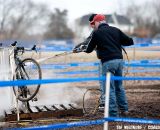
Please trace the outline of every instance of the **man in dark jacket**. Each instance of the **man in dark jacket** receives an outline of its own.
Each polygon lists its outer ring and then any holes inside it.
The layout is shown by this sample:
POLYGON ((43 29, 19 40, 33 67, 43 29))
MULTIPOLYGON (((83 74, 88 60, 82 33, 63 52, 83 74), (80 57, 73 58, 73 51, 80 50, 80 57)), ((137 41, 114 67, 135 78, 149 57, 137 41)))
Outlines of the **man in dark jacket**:
MULTIPOLYGON (((83 42, 77 45, 73 50, 73 52, 77 53, 83 51, 87 53, 91 53, 94 50, 96 50, 97 56, 101 61, 102 67, 102 76, 106 76, 106 72, 110 72, 112 76, 122 76, 123 68, 123 63, 124 65, 122 51, 122 46, 128 46, 133 45, 133 40, 127 36, 120 30, 118 28, 109 26, 106 22, 105 20, 105 16, 100 14, 92 14, 89 19, 90 23, 90 25, 93 29, 93 30, 89 37, 83 42)), ((123 86, 122 81, 114 81, 112 80, 110 84, 110 89, 109 110, 109 115, 114 117, 118 116, 119 112, 126 113, 128 113, 128 103, 126 97, 125 91, 123 86)), ((102 81, 102 84, 100 85, 102 93, 102 95, 100 101, 100 106, 104 106, 105 100, 105 81, 102 81)))

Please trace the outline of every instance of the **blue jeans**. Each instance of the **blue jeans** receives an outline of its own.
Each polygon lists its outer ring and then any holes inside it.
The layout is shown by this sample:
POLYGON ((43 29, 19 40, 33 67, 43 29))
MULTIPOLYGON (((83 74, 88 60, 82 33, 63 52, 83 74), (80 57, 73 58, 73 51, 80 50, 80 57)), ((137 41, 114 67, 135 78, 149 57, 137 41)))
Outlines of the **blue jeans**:
MULTIPOLYGON (((128 111, 128 103, 126 97, 125 91, 121 80, 116 80, 118 81, 111 80, 110 85, 110 91, 109 108, 109 116, 116 117, 114 116, 118 116, 118 112, 119 110, 124 111, 128 111)), ((109 72, 111 73, 111 76, 122 76, 123 70, 123 65, 124 63, 122 59, 114 59, 116 60, 111 60, 103 63, 101 67, 100 65, 100 72, 101 76, 106 76, 106 73, 109 72)), ((105 102, 105 97, 106 85, 106 81, 100 81, 100 88, 102 92, 101 91, 102 97, 101 95, 100 103, 104 104, 105 102)))

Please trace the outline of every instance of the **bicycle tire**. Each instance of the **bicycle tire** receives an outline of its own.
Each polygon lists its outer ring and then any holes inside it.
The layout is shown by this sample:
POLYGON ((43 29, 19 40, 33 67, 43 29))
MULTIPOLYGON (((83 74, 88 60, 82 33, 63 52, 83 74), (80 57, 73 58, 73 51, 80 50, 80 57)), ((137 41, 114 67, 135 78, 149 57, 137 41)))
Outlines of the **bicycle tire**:
MULTIPOLYGON (((21 65, 22 65, 28 62, 32 62, 35 66, 36 64, 36 66, 38 70, 38 79, 42 79, 42 72, 40 66, 38 62, 32 58, 27 58, 23 60, 22 59, 21 65)), ((28 97, 25 97, 25 98, 19 95, 18 94, 18 98, 19 100, 24 102, 25 101, 29 101, 35 97, 38 92, 40 88, 40 84, 39 83, 36 87, 36 89, 33 94, 28 97)), ((22 68, 22 66, 18 67, 20 66, 17 66, 15 73, 17 73, 19 68, 23 69, 22 68)), ((16 95, 16 89, 15 88, 17 87, 13 86, 13 90, 15 95, 16 95)), ((16 77, 13 77, 13 81, 15 78, 16 77)), ((27 75, 24 73, 23 73, 23 74, 27 75)), ((18 80, 21 78, 17 79, 18 80)))
POLYGON ((101 95, 101 93, 100 89, 87 89, 83 96, 83 110, 85 114, 89 115, 93 115, 98 111, 99 103, 101 95), (97 96, 98 94, 98 98, 96 98, 92 100, 93 99, 89 99, 89 97, 87 97, 88 92, 89 93, 93 93, 97 94, 93 96, 97 96), (97 92, 100 94, 95 93, 97 92), (93 104, 94 103, 96 104, 93 104))

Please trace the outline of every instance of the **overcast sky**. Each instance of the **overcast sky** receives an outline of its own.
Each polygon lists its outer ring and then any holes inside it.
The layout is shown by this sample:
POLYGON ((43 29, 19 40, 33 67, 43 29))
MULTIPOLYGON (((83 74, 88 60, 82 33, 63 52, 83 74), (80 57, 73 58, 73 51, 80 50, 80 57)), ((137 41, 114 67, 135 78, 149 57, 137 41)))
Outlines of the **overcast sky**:
POLYGON ((76 19, 77 18, 81 17, 83 15, 91 13, 98 13, 107 14, 115 12, 119 13, 123 13, 128 5, 130 5, 134 3, 141 4, 142 4, 148 1, 152 1, 150 0, 34 0, 35 2, 39 2, 44 3, 48 5, 50 9, 54 10, 54 8, 67 9, 68 11, 68 17, 69 21, 72 21, 76 19))

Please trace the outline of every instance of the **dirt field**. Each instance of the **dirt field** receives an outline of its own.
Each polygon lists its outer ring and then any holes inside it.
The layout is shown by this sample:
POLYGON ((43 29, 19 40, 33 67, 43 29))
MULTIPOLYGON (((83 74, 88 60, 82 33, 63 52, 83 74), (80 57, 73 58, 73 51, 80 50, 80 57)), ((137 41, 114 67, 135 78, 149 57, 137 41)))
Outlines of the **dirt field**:
MULTIPOLYGON (((124 84, 126 91, 127 96, 129 105, 129 113, 128 117, 151 119, 160 119, 160 81, 125 81, 124 84)), ((81 117, 71 117, 63 119, 49 119, 32 121, 26 122, 22 122, 17 124, 14 122, 10 123, 2 122, 0 125, 1 129, 10 127, 11 128, 17 127, 21 127, 51 124, 54 123, 73 121, 86 120, 91 119, 89 120, 103 118, 103 113, 101 112, 97 112, 94 116, 86 117, 87 116, 81 117)), ((81 62, 93 62, 97 61, 95 53, 90 54, 80 53, 82 54, 77 54, 73 55, 73 54, 67 56, 63 56, 60 58, 56 58, 48 60, 42 63, 43 64, 56 63, 60 63, 81 62)), ((130 58, 130 60, 137 59, 137 60, 144 59, 158 59, 159 57, 159 52, 155 51, 150 52, 146 51, 142 51, 137 49, 135 53, 133 49, 128 49, 128 54, 130 58)), ((99 83, 97 82, 85 82, 81 83, 71 83, 70 85, 75 87, 76 88, 99 88, 99 83)), ((123 127, 128 126, 132 127, 133 124, 136 128, 136 125, 138 128, 138 124, 120 123, 110 122, 109 125, 109 130, 118 130, 117 126, 121 126, 123 127)), ((65 129, 66 130, 101 130, 103 129, 103 125, 98 125, 96 126, 92 126, 75 128, 65 129)), ((127 76, 148 76, 152 77, 156 76, 156 77, 160 76, 159 72, 155 72, 153 73, 135 73, 137 74, 128 73, 127 76)), ((46 52, 48 53, 34 54, 33 57, 37 59, 38 59, 53 55, 57 52, 53 53, 50 53, 46 52)), ((63 71, 76 70, 89 70, 98 69, 95 67, 89 67, 85 68, 81 67, 77 68, 68 69, 63 71)), ((141 127, 137 130, 147 130, 149 125, 145 125, 139 124, 141 127)), ((72 77, 84 77, 81 75, 75 75, 73 76, 69 76, 72 77)), ((76 102, 80 105, 82 105, 82 100, 76 102)), ((85 75, 85 77, 92 76, 96 76, 98 75, 93 75, 87 74, 89 75, 85 75)), ((27 57, 33 55, 31 54, 26 54, 27 57)))

